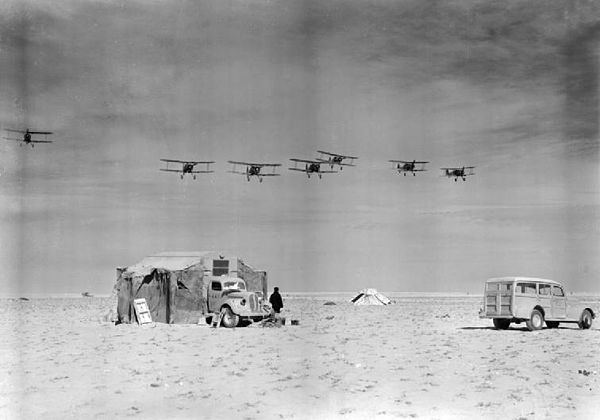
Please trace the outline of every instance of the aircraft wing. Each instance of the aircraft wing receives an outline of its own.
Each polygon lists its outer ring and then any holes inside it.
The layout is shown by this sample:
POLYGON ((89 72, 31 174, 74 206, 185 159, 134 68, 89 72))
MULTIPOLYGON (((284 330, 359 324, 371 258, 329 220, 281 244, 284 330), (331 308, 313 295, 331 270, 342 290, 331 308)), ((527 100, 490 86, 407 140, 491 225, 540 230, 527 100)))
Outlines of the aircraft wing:
POLYGON ((24 134, 26 133, 26 131, 13 129, 6 128, 5 131, 12 132, 14 132, 24 134))
POLYGON ((318 173, 336 173, 339 171, 331 170, 319 170, 318 173))
POLYGON ((290 161, 305 163, 321 163, 323 162, 313 160, 309 160, 293 158, 290 158, 290 161))
POLYGON ((183 162, 185 163, 194 165, 201 164, 207 164, 207 165, 215 163, 214 161, 186 161, 188 162, 183 162))
POLYGON ((30 134, 41 134, 48 135, 53 134, 53 132, 39 131, 29 131, 30 134))
POLYGON ((389 160, 389 162, 396 163, 403 163, 426 164, 430 162, 428 161, 412 161, 394 160, 389 160))
POLYGON ((175 172, 180 173, 184 172, 182 170, 168 169, 161 168, 158 170, 168 172, 175 172))
POLYGON ((280 174, 276 173, 262 173, 258 176, 262 177, 267 176, 280 176, 280 174))
POLYGON ((304 172, 309 172, 306 169, 302 168, 287 168, 290 170, 304 172))
POLYGON ((233 161, 229 160, 228 163, 236 165, 254 166, 259 167, 276 167, 281 166, 281 164, 275 163, 253 163, 249 162, 233 161))
POLYGON ((331 156, 340 157, 350 159, 358 159, 358 157, 351 156, 338 154, 335 153, 318 150, 317 151, 317 152, 323 154, 331 156))
POLYGON ((186 161, 171 159, 160 159, 160 161, 176 163, 189 164, 194 164, 192 165, 201 164, 212 164, 216 162, 212 161, 186 161))
POLYGON ((316 159, 318 162, 330 164, 342 166, 356 166, 356 165, 348 163, 338 162, 332 162, 326 159, 320 158, 316 158, 316 159))
POLYGON ((54 141, 42 140, 30 140, 30 143, 51 143, 54 141))
MULTIPOLYGON (((195 174, 199 173, 214 173, 214 171, 212 170, 193 170, 193 171, 186 172, 189 173, 195 174)), ((180 172, 182 171, 178 171, 176 172, 180 172)))
POLYGON ((17 138, 13 138, 3 137, 3 139, 13 141, 17 141, 21 142, 24 141, 22 138, 18 139, 17 138))

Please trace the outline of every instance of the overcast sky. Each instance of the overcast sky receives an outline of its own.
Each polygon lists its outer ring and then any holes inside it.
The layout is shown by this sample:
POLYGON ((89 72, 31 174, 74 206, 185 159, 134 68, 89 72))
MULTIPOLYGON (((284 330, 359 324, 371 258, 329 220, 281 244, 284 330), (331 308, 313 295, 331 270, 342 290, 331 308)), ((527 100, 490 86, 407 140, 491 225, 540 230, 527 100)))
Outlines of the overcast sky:
POLYGON ((481 292, 485 278, 508 275, 545 277, 563 281, 572 292, 600 291, 599 55, 600 47, 600 3, 592 1, 393 1, 389 0, 277 1, 17 1, 0 3, 0 125, 4 128, 28 128, 54 131, 54 144, 23 148, 9 141, 0 144, 0 257, 2 294, 111 292, 117 266, 126 266, 159 251, 214 250, 236 253, 248 263, 269 272, 270 287, 277 285, 284 291, 352 291, 371 286, 386 291, 481 292), (314 158, 318 149, 359 156, 356 167, 318 179, 287 170, 290 158, 314 158), (228 159, 282 163, 281 176, 258 183, 226 172, 228 159), (161 158, 216 161, 215 173, 192 180, 159 171, 161 158), (406 178, 395 173, 387 159, 429 160, 428 172, 406 178), (477 174, 463 183, 440 177, 439 167, 473 165, 477 174))

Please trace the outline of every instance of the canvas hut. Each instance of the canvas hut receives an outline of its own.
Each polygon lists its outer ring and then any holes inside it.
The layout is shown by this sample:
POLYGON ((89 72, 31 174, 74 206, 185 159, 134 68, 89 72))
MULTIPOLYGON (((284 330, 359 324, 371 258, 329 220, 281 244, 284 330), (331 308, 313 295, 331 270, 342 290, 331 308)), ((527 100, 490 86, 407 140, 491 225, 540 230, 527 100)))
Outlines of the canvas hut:
POLYGON ((206 310, 207 286, 212 278, 226 275, 245 279, 247 290, 267 295, 267 272, 256 270, 237 257, 213 252, 169 252, 150 256, 129 267, 117 268, 117 279, 116 286, 118 299, 117 310, 118 322, 125 323, 136 322, 133 301, 138 298, 145 298, 153 321, 167 323, 197 323, 206 310))
POLYGON ((375 289, 367 288, 360 291, 351 301, 355 305, 387 305, 391 303, 390 299, 380 293, 375 289))

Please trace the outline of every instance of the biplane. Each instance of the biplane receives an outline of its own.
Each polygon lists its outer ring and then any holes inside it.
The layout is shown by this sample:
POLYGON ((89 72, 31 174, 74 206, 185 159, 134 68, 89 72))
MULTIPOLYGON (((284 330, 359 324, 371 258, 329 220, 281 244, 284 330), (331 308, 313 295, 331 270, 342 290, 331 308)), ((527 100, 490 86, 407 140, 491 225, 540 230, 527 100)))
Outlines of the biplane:
POLYGON ((443 171, 443 175, 447 176, 446 177, 450 178, 454 177, 454 181, 456 182, 458 178, 462 178, 463 181, 466 181, 466 177, 474 175, 474 166, 462 166, 464 167, 441 168, 439 168, 443 171))
POLYGON ((308 178, 310 178, 311 173, 316 173, 321 179, 323 173, 338 173, 334 170, 322 170, 320 161, 307 160, 301 159, 291 158, 290 160, 294 162, 294 168, 287 168, 290 170, 304 172, 307 174, 308 178), (300 163, 305 163, 304 167, 299 167, 300 163))
POLYGON ((5 140, 14 141, 20 142, 20 147, 24 144, 31 144, 33 149, 35 143, 51 143, 54 141, 47 140, 47 136, 54 133, 47 131, 32 131, 27 128, 26 130, 6 129, 4 130, 9 132, 22 134, 24 136, 21 138, 16 138, 4 137, 5 140), (46 135, 45 140, 33 139, 31 135, 46 135))
POLYGON ((333 169, 334 165, 338 165, 342 171, 344 166, 355 166, 353 161, 359 157, 342 155, 328 152, 319 150, 317 151, 320 155, 316 160, 316 161, 325 163, 329 163, 331 169, 333 169), (346 159, 350 159, 350 163, 342 163, 346 159))
POLYGON ((160 168, 161 171, 169 172, 173 172, 180 173, 180 178, 183 179, 185 174, 191 174, 195 180, 196 178, 196 174, 203 173, 211 173, 215 171, 210 170, 210 164, 216 163, 213 161, 186 161, 170 159, 160 159, 161 161, 166 162, 166 168, 160 168), (169 163, 176 163, 181 164, 181 169, 177 169, 169 168, 169 163), (195 166, 199 164, 206 165, 206 169, 202 170, 194 170, 195 166))
POLYGON ((275 173, 275 168, 282 165, 278 163, 252 163, 236 161, 228 161, 228 163, 233 164, 232 169, 228 172, 236 174, 245 175, 249 183, 252 176, 257 177, 262 184, 262 180, 263 182, 263 177, 268 176, 278 176, 281 174, 275 173), (272 168, 272 172, 266 173, 262 172, 262 168, 272 168), (245 166, 245 170, 238 170, 236 165, 245 166))
POLYGON ((426 161, 418 161, 414 160, 412 161, 392 160, 388 161, 395 164, 393 169, 397 170, 398 174, 402 173, 406 177, 407 172, 412 172, 413 176, 416 176, 416 172, 426 171, 425 165, 430 162, 426 161))

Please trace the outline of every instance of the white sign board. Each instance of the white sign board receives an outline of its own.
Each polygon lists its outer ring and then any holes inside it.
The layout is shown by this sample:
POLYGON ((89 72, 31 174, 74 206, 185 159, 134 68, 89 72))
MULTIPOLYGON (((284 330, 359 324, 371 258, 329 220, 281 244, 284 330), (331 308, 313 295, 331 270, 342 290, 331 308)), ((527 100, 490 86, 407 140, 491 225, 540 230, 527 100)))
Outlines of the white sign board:
POLYGON ((152 323, 151 315, 145 298, 134 299, 134 307, 137 319, 139 324, 141 325, 149 323, 152 323))

